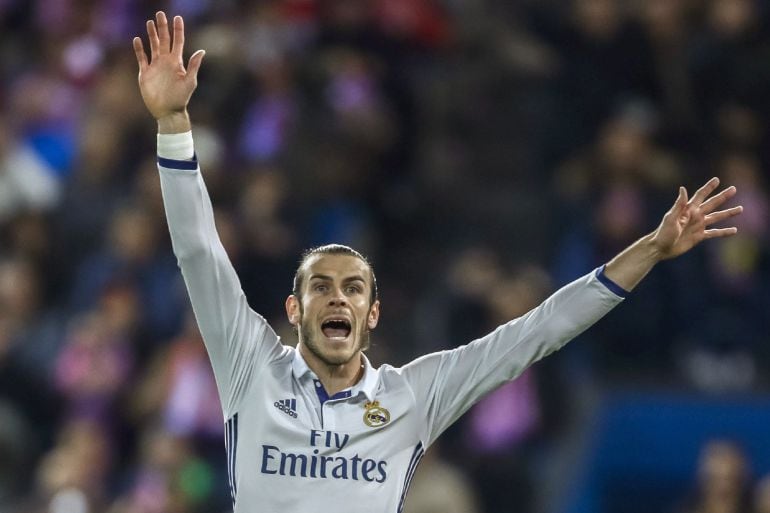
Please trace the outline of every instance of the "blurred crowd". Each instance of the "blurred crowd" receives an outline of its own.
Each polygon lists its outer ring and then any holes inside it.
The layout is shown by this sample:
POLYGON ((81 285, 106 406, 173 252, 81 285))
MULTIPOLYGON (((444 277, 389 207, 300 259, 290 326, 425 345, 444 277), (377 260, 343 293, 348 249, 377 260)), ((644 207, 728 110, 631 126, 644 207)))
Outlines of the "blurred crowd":
POLYGON ((155 163, 155 125, 139 99, 131 41, 157 9, 185 16, 188 54, 200 47, 207 51, 191 107, 197 151, 214 205, 219 232, 251 304, 291 343, 295 340, 282 311, 301 249, 332 241, 351 245, 372 257, 380 285, 384 314, 370 350, 372 360, 400 365, 423 353, 461 345, 531 308, 560 286, 604 263, 630 242, 655 228, 682 183, 691 191, 713 175, 737 187, 744 210, 734 238, 709 242, 684 258, 660 265, 623 305, 572 345, 484 400, 447 433, 425 464, 433 479, 416 478, 409 512, 537 511, 541 456, 570 428, 579 385, 672 387, 708 395, 763 391, 770 362, 770 276, 768 239, 770 140, 770 1, 754 0, 0 0, 0 513, 191 513, 228 511, 220 408, 206 356, 169 243, 155 163))
POLYGON ((701 452, 694 481, 694 486, 690 493, 684 497, 675 513, 709 513, 713 512, 736 513, 746 512, 759 513, 770 513, 770 475, 763 477, 755 485, 751 479, 751 458, 741 446, 732 441, 723 439, 714 439, 705 444, 701 452))

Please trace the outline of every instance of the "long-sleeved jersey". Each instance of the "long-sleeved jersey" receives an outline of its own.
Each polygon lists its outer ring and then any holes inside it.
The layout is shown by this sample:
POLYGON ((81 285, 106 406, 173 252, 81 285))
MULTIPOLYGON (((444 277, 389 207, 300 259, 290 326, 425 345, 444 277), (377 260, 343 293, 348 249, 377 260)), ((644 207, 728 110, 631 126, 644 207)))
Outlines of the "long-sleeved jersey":
POLYGON ((624 291, 604 276, 601 268, 563 287, 532 311, 497 328, 491 333, 464 346, 427 355, 398 368, 386 365, 374 369, 365 357, 363 377, 353 387, 330 397, 295 347, 285 346, 264 318, 249 308, 234 270, 216 233, 212 208, 193 150, 192 135, 188 134, 158 135, 158 160, 163 196, 173 247, 191 299, 192 306, 214 370, 224 416, 229 481, 235 513, 290 511, 294 513, 327 511, 357 513, 364 511, 400 512, 413 474, 425 451, 448 426, 488 392, 521 374, 529 365, 556 350, 597 321, 622 300, 624 291))

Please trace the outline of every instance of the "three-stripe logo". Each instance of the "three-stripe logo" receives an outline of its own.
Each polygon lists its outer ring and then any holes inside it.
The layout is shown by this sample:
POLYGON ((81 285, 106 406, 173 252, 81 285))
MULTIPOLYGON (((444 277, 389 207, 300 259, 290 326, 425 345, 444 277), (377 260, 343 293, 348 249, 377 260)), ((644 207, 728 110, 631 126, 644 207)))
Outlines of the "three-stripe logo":
POLYGON ((274 402, 274 406, 285 413, 294 418, 298 418, 296 407, 296 399, 285 399, 274 402))

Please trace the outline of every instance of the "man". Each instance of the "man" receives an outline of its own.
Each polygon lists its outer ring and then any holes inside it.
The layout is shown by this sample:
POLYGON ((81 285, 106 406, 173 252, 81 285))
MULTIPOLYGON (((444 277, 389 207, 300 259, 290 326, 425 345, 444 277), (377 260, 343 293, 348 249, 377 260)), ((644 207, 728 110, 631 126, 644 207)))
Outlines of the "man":
POLYGON ((375 370, 364 355, 370 331, 378 325, 380 307, 373 270, 364 258, 349 247, 333 245, 317 248, 306 255, 298 268, 293 292, 286 301, 287 318, 298 330, 298 348, 284 346, 264 319, 248 307, 237 277, 216 234, 212 209, 195 156, 187 108, 205 52, 199 50, 192 55, 185 70, 182 59, 184 32, 182 17, 174 17, 172 35, 164 12, 147 22, 150 49, 149 61, 139 37, 133 43, 139 66, 139 85, 146 106, 158 123, 158 162, 167 217, 173 245, 214 370, 224 415, 230 487, 236 513, 259 511, 323 512, 401 511, 409 484, 425 450, 443 431, 484 394, 518 375, 530 364, 564 345, 612 309, 659 261, 682 254, 704 239, 735 234, 736 228, 708 229, 710 225, 742 212, 741 206, 719 211, 715 210, 736 193, 732 186, 709 198, 719 184, 717 179, 710 180, 689 199, 684 188, 656 231, 636 242, 603 267, 562 288, 541 305, 482 338, 455 350, 427 355, 399 369, 386 365, 375 370))

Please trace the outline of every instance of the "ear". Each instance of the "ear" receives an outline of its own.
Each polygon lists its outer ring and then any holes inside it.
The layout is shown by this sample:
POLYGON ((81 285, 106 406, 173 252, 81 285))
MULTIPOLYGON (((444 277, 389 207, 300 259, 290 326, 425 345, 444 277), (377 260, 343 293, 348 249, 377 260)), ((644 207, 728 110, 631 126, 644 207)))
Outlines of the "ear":
POLYGON ((380 303, 378 299, 371 305, 367 318, 367 325, 370 330, 373 330, 377 326, 379 318, 380 312, 380 303))
POLYGON ((286 298, 285 306, 288 320, 293 326, 297 326, 299 324, 301 317, 299 300, 296 296, 292 294, 286 298))

